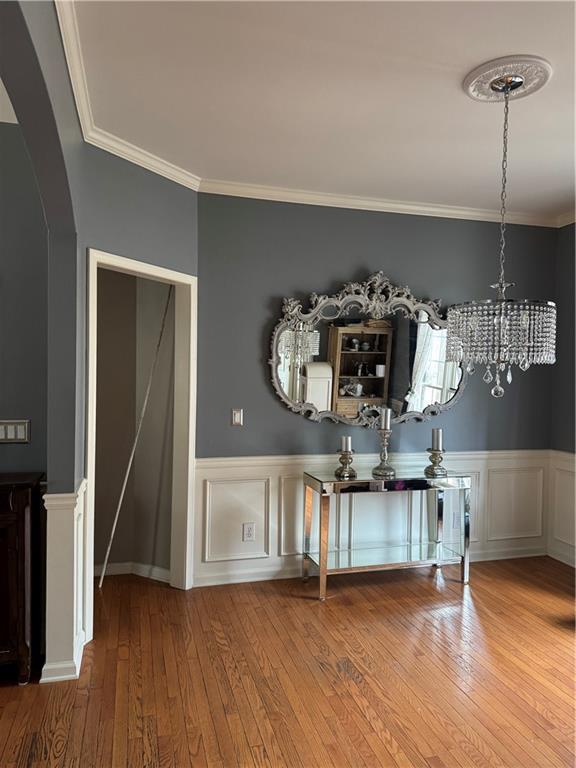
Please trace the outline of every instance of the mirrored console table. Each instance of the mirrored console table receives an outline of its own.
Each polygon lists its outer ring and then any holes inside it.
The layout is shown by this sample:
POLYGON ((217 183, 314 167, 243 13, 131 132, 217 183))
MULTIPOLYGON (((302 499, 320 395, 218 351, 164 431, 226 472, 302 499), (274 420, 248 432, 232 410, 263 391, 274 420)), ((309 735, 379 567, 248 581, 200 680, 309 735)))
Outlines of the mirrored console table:
POLYGON ((303 477, 305 492, 303 579, 308 579, 312 565, 317 566, 319 578, 319 600, 326 599, 327 576, 336 573, 371 571, 428 566, 440 567, 445 564, 459 563, 461 567, 461 579, 464 584, 469 582, 470 499, 471 476, 448 472, 448 477, 430 478, 423 475, 399 476, 392 480, 375 479, 368 473, 358 473, 358 478, 347 480, 337 480, 333 473, 305 472, 303 477), (406 493, 426 493, 430 527, 427 541, 370 548, 329 549, 330 507, 330 497, 342 494, 375 493, 382 494, 382 514, 386 514, 386 494, 399 492, 406 493), (444 498, 446 492, 454 492, 459 494, 459 535, 448 542, 444 542, 444 498), (320 499, 318 551, 311 551, 311 538, 315 492, 320 499))

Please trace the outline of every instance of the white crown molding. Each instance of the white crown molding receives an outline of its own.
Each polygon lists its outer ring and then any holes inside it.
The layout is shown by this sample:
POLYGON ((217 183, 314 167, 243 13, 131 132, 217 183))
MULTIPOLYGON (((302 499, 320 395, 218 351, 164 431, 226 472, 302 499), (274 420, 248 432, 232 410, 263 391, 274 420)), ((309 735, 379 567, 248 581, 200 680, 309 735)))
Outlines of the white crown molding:
MULTIPOLYGON (((223 195, 283 202, 384 212, 445 218, 500 222, 500 212, 494 210, 401 201, 317 192, 206 179, 200 182, 200 192, 223 195)), ((507 217, 508 223, 546 227, 558 227, 557 217, 547 217, 519 212, 508 212, 507 217)))
POLYGON ((198 191, 201 183, 201 178, 153 154, 111 134, 93 125, 85 139, 89 143, 168 179, 192 190, 198 191))
POLYGON ((576 213, 574 209, 557 216, 556 221, 556 227, 559 228, 575 223, 576 219, 576 213))
POLYGON ((56 0, 55 4, 67 63, 80 123, 84 140, 89 143, 181 185, 198 191, 201 179, 194 174, 175 165, 131 143, 113 135, 95 125, 89 97, 86 72, 84 66, 79 32, 74 2, 70 0, 56 0))
MULTIPOLYGON (((198 176, 96 126, 91 107, 74 1, 70 0, 54 0, 71 82, 84 140, 89 143, 170 180, 193 190, 213 194, 310 205, 456 219, 496 222, 500 220, 500 211, 493 210, 355 196, 243 183, 212 179, 202 179, 198 176)), ((574 212, 548 217, 535 214, 508 212, 508 222, 514 224, 558 228, 574 222, 574 212)))
POLYGON ((87 80, 83 60, 76 14, 74 4, 69 0, 55 0, 55 4, 64 50, 77 110, 84 138, 86 141, 88 134, 94 125, 88 90, 87 80))

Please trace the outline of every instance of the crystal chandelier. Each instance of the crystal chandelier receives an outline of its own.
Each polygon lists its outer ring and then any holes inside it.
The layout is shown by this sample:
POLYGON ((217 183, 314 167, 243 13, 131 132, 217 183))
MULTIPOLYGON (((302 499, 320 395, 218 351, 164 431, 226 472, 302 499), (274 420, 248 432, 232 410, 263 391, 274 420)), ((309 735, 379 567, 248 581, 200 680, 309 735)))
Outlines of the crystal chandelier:
POLYGON ((284 330, 280 336, 279 354, 289 362, 288 377, 286 384, 286 389, 290 398, 297 402, 304 402, 302 387, 303 364, 312 360, 313 357, 318 355, 320 350, 320 332, 314 329, 306 323, 300 321, 295 329, 284 330))
POLYGON ((313 330, 303 323, 299 323, 297 330, 286 330, 282 333, 280 338, 279 353, 287 356, 296 358, 301 361, 305 362, 310 358, 319 354, 320 340, 320 332, 317 330, 313 330))
POLYGON ((511 94, 518 98, 539 89, 550 78, 551 68, 547 61, 534 57, 522 57, 522 59, 499 59, 483 65, 469 75, 463 84, 473 98, 490 101, 504 100, 504 113, 500 223, 500 271, 498 281, 490 286, 498 292, 496 299, 477 300, 452 306, 447 311, 447 359, 462 364, 471 375, 478 364, 486 368, 482 379, 488 384, 492 384, 491 395, 500 399, 504 394, 503 379, 512 384, 512 366, 516 365, 524 372, 533 364, 553 364, 555 360, 556 305, 549 301, 506 298, 506 290, 516 284, 506 282, 504 272, 506 237, 506 200, 509 105, 511 94))

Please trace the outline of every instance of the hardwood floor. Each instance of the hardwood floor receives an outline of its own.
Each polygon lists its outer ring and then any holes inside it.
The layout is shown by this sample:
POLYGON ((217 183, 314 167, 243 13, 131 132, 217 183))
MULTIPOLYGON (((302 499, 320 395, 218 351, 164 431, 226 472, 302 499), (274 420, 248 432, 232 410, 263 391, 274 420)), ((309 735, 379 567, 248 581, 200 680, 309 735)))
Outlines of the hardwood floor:
POLYGON ((574 766, 573 643, 573 570, 547 557, 471 565, 471 587, 462 588, 455 568, 329 577, 329 598, 324 605, 314 599, 318 582, 278 581, 196 589, 186 593, 136 577, 109 577, 96 600, 96 639, 86 647, 80 680, 52 685, 0 686, 0 767, 29 766, 121 767, 250 766, 397 766, 401 768, 557 768, 574 766))

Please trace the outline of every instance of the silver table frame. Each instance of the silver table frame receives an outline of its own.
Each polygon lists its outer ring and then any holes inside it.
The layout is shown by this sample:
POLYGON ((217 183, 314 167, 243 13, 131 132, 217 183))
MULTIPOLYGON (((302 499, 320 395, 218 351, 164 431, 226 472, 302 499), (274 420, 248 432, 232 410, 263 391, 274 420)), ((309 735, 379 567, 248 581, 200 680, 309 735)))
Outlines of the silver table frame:
POLYGON ((460 563, 462 584, 467 584, 469 579, 470 511, 471 479, 469 475, 450 473, 444 478, 430 478, 423 476, 398 477, 393 480, 380 480, 369 478, 362 478, 351 480, 338 480, 325 473, 304 472, 303 478, 305 494, 304 517, 304 549, 302 578, 307 581, 310 571, 310 548, 313 510, 313 494, 318 493, 320 497, 319 536, 319 600, 326 600, 327 575, 337 573, 387 570, 428 566, 432 565, 440 568, 443 564, 460 563), (328 537, 330 518, 330 498, 334 495, 356 493, 385 493, 396 492, 413 493, 426 491, 428 503, 432 502, 435 512, 437 555, 433 560, 422 560, 361 566, 328 568, 328 537), (444 558, 442 549, 444 512, 444 494, 448 491, 458 491, 463 521, 464 553, 460 558, 444 558))

